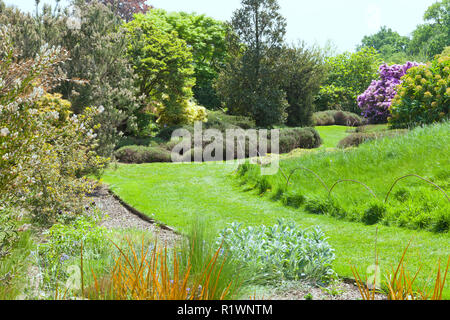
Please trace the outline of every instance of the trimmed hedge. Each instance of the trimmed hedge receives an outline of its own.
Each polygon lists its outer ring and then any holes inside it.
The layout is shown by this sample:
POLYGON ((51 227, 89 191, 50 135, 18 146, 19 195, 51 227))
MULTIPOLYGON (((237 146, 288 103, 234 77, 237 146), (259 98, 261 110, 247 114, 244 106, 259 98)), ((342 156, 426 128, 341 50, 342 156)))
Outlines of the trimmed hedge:
POLYGON ((356 147, 363 143, 373 140, 380 139, 386 137, 394 137, 408 132, 408 130, 389 130, 391 131, 373 132, 368 133, 364 132, 360 132, 354 133, 348 136, 339 142, 337 148, 343 148, 356 147))
POLYGON ((132 163, 137 164, 146 163, 167 162, 171 162, 171 153, 167 150, 160 147, 131 146, 126 146, 117 150, 114 154, 117 160, 123 163, 132 163))
MULTIPOLYGON (((136 163, 171 162, 171 152, 175 146, 181 142, 176 140, 172 140, 158 145, 153 141, 150 146, 126 146, 121 148, 115 152, 115 156, 118 161, 125 163, 136 163)), ((279 144, 279 153, 288 153, 296 148, 309 149, 318 148, 322 144, 322 140, 318 132, 313 128, 284 128, 280 129, 279 144)), ((236 159, 243 153, 245 158, 250 157, 250 143, 247 138, 244 146, 239 146, 235 141, 234 145, 233 158, 236 159), (241 151, 245 148, 245 152, 241 151)), ((272 149, 270 143, 271 136, 268 130, 267 153, 271 153, 272 149)), ((192 134, 191 149, 191 160, 194 161, 194 143, 192 134)), ((226 148, 225 141, 222 140, 218 142, 224 145, 224 152, 222 160, 226 160, 226 148)), ((211 141, 203 141, 203 149, 211 143, 211 141)), ((189 155, 184 155, 183 161, 188 161, 189 155)), ((267 155, 264 152, 261 156, 267 155)), ((225 137, 225 133, 222 135, 225 137)))
POLYGON ((329 126, 334 125, 351 126, 356 127, 365 124, 365 119, 358 115, 354 113, 344 111, 334 110, 328 110, 326 111, 318 112, 313 114, 313 122, 315 126, 329 126))

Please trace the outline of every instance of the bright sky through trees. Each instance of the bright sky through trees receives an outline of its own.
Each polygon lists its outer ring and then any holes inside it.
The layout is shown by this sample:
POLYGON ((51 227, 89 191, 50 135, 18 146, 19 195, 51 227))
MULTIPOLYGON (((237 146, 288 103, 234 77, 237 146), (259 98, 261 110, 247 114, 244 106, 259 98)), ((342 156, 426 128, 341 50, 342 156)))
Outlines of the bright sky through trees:
MULTIPOLYGON (((287 19, 288 24, 287 31, 287 41, 292 42, 303 39, 309 44, 315 44, 324 45, 328 40, 332 40, 337 47, 339 51, 354 50, 364 36, 376 33, 384 24, 403 35, 409 35, 417 25, 423 22, 424 11, 437 0, 316 0, 312 1, 306 0, 279 0, 281 7, 281 12, 287 19)), ((158 8, 162 8, 169 11, 182 11, 203 13, 220 20, 229 20, 234 10, 240 6, 240 0, 149 0, 148 3, 158 8)), ((34 9, 35 0, 4 0, 8 4, 13 4, 24 10, 30 11, 34 9)), ((51 3, 55 0, 41 0, 41 2, 51 3)), ((66 4, 68 0, 63 0, 66 4)))

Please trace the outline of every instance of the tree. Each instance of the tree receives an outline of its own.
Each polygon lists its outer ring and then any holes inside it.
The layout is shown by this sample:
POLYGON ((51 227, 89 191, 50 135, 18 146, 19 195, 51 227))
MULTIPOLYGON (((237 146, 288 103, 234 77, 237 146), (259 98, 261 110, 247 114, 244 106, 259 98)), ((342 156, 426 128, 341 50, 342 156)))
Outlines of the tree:
POLYGON ((316 103, 320 111, 334 109, 348 111, 355 113, 361 113, 357 103, 357 97, 366 90, 373 80, 378 79, 378 68, 381 63, 380 55, 375 49, 366 47, 355 53, 346 52, 337 56, 326 58, 326 63, 328 71, 328 75, 316 99, 316 103))
POLYGON ((122 20, 107 7, 97 2, 87 3, 83 0, 75 0, 72 7, 62 10, 53 10, 50 6, 46 5, 33 16, 8 8, 0 9, 0 23, 13 25, 11 34, 15 43, 22 52, 20 58, 25 59, 33 58, 43 45, 62 47, 69 51, 70 59, 61 64, 59 69, 61 78, 76 79, 81 81, 64 81, 53 92, 61 93, 65 99, 70 101, 72 110, 77 114, 82 113, 85 108, 91 106, 102 106, 105 110, 97 119, 101 124, 101 128, 98 133, 100 141, 99 152, 103 155, 107 156, 111 155, 121 131, 135 134, 137 130, 136 115, 140 112, 142 100, 134 86, 134 78, 133 71, 126 55, 127 47, 127 41, 125 33, 121 30, 122 20))
POLYGON ((138 76, 136 83, 142 95, 146 96, 149 104, 154 107, 159 115, 159 120, 161 124, 173 125, 187 123, 190 119, 200 120, 203 116, 189 116, 189 109, 197 113, 196 107, 188 103, 192 96, 192 88, 195 83, 192 54, 185 41, 179 38, 176 32, 167 32, 156 23, 150 15, 136 14, 134 20, 125 25, 128 37, 128 55, 138 76))
POLYGON ((287 101, 289 105, 287 109, 287 124, 290 126, 308 126, 312 124, 312 115, 315 109, 314 100, 326 75, 325 70, 325 66, 322 61, 323 59, 319 50, 313 48, 309 49, 303 42, 298 46, 284 47, 281 57, 281 63, 283 70, 284 84, 283 89, 286 93, 287 101))
POLYGON ((270 126, 285 122, 287 102, 285 98, 285 93, 282 89, 282 79, 279 67, 279 58, 286 30, 286 22, 279 12, 280 8, 276 0, 242 0, 242 8, 235 11, 233 15, 231 25, 238 42, 242 44, 242 50, 234 50, 234 55, 222 72, 217 83, 217 89, 226 107, 233 114, 252 116, 258 126, 270 126))
POLYGON ((422 54, 431 59, 436 55, 442 52, 443 49, 450 44, 450 0, 443 0, 435 3, 428 8, 424 15, 425 24, 419 25, 413 33, 413 36, 409 48, 410 53, 415 54, 422 54))
POLYGON ((112 11, 116 13, 121 18, 128 22, 132 20, 134 14, 141 13, 145 13, 153 7, 146 4, 147 0, 87 0, 87 2, 92 2, 97 1, 105 5, 109 5, 111 7, 112 11))
POLYGON ((383 58, 385 62, 389 62, 393 59, 398 59, 398 57, 402 57, 406 56, 406 51, 408 47, 410 41, 409 37, 401 36, 396 32, 389 28, 383 26, 378 33, 373 35, 364 37, 361 43, 357 48, 358 51, 366 47, 371 47, 375 49, 380 53, 383 58))
POLYGON ((194 69, 194 75, 196 79, 196 83, 193 89, 194 97, 200 104, 212 109, 220 107, 220 102, 216 93, 213 87, 213 83, 217 79, 220 68, 224 66, 227 53, 226 40, 227 26, 224 22, 218 21, 204 15, 199 15, 194 13, 190 14, 183 12, 175 12, 169 13, 161 9, 153 9, 147 14, 162 28, 168 32, 175 31, 179 38, 183 39, 192 50, 194 69))

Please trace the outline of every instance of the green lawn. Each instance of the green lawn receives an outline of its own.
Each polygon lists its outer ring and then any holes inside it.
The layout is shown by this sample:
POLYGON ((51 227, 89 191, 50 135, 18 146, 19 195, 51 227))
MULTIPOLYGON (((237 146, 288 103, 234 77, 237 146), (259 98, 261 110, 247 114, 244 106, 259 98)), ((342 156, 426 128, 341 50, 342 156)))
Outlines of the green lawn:
MULTIPOLYGON (((352 277, 350 262, 358 265, 361 271, 374 263, 374 245, 376 227, 357 223, 347 222, 324 216, 311 215, 259 196, 255 195, 253 191, 244 192, 244 187, 239 185, 233 177, 234 166, 222 163, 188 164, 165 164, 121 165, 115 170, 107 170, 103 177, 105 183, 109 184, 113 192, 120 196, 126 202, 142 212, 170 226, 182 231, 189 226, 192 217, 198 215, 206 219, 212 229, 219 229, 232 222, 237 221, 247 225, 274 224, 280 218, 292 219, 304 228, 319 225, 329 238, 330 243, 336 251, 335 271, 341 276, 352 277)), ((380 255, 379 259, 382 270, 387 270, 391 264, 397 262, 409 240, 414 237, 409 263, 413 270, 419 266, 421 260, 424 264, 424 275, 428 275, 439 259, 446 260, 450 246, 449 236, 422 231, 412 231, 400 228, 380 226, 377 245, 380 255)), ((450 289, 447 284, 445 294, 446 299, 450 299, 450 289)), ((425 280, 421 276, 420 283, 425 280)))
POLYGON ((319 133, 323 141, 321 148, 335 148, 341 140, 351 134, 350 130, 356 130, 352 127, 340 126, 319 126, 315 128, 319 133))

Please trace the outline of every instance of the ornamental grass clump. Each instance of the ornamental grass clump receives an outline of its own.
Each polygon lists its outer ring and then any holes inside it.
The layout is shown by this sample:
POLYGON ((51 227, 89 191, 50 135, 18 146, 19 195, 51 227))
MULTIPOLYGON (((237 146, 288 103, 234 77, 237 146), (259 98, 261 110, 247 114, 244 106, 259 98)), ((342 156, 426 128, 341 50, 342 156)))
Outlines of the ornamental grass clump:
POLYGON ((182 261, 182 254, 176 249, 170 249, 166 246, 160 246, 156 243, 146 248, 143 239, 141 247, 137 250, 132 242, 128 240, 128 247, 121 247, 114 244, 120 253, 115 259, 115 264, 111 273, 105 277, 99 278, 92 272, 94 284, 86 289, 82 287, 82 293, 85 298, 96 300, 208 300, 216 299, 223 300, 229 295, 233 283, 230 281, 227 287, 219 293, 218 291, 221 273, 225 260, 219 260, 222 249, 219 247, 206 264, 202 266, 200 274, 195 274, 191 260, 186 265, 182 261))
POLYGON ((390 109, 392 101, 397 93, 397 86, 402 83, 402 78, 408 71, 410 69, 420 65, 415 62, 408 62, 403 65, 394 65, 390 66, 386 64, 381 65, 379 69, 380 80, 374 80, 365 92, 357 98, 359 108, 362 110, 362 114, 371 124, 386 123, 388 118, 390 115, 390 109))

